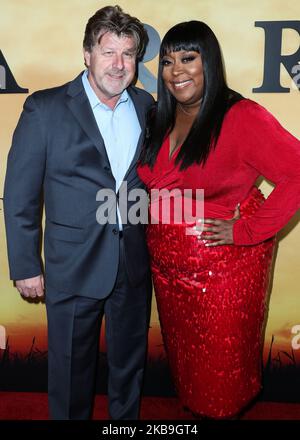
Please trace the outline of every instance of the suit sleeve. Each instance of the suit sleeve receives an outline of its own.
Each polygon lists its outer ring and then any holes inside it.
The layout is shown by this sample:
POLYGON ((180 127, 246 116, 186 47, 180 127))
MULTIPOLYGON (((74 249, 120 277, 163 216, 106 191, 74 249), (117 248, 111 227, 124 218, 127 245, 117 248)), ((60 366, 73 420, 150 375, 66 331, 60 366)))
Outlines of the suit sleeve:
POLYGON ((286 130, 280 124, 266 109, 249 100, 244 106, 244 113, 237 122, 237 129, 240 146, 240 157, 246 166, 254 168, 257 172, 275 185, 273 190, 265 202, 251 218, 238 220, 234 225, 233 233, 234 237, 234 243, 238 245, 252 245, 263 241, 273 236, 287 223, 300 207, 300 142, 286 130))
POLYGON ((43 132, 40 111, 32 94, 25 102, 23 111, 13 136, 12 146, 9 152, 4 190, 4 209, 10 274, 10 278, 14 280, 24 279, 36 276, 42 273, 40 249, 41 231, 42 191, 46 157, 46 144, 43 132))

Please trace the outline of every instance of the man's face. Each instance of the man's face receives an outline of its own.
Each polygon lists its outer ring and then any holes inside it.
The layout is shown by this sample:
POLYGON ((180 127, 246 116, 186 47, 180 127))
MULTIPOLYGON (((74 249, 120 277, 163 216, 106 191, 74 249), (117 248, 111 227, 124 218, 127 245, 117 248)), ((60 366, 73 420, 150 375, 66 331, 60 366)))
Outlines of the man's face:
POLYGON ((98 98, 104 103, 113 108, 124 90, 128 87, 134 78, 136 66, 136 45, 133 37, 127 36, 119 36, 110 32, 105 32, 100 40, 100 44, 96 43, 90 52, 84 50, 85 61, 89 71, 88 76, 89 81, 98 98))

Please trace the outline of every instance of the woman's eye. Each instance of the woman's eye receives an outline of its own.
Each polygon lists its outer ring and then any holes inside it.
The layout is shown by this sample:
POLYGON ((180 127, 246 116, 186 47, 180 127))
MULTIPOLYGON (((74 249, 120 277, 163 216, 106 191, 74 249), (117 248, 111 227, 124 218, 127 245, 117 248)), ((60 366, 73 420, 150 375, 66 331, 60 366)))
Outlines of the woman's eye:
POLYGON ((165 59, 164 58, 161 62, 162 66, 167 66, 171 64, 171 62, 169 60, 165 59))
POLYGON ((185 63, 187 63, 192 61, 196 58, 193 56, 190 56, 182 58, 182 62, 185 63))

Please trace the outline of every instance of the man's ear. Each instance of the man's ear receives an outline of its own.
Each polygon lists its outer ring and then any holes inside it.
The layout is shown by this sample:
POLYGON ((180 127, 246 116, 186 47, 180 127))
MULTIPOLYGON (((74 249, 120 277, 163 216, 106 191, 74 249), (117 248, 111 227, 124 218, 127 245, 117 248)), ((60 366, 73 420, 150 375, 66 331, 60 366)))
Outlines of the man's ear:
POLYGON ((83 49, 84 63, 87 68, 90 66, 90 52, 88 51, 84 48, 83 49))

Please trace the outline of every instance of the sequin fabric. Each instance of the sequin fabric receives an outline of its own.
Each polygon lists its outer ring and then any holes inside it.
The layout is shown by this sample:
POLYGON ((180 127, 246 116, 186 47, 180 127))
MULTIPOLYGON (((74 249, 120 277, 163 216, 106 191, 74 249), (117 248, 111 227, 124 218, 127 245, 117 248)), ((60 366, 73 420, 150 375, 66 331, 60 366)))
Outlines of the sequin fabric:
POLYGON ((198 414, 214 418, 228 418, 238 413, 249 404, 261 389, 262 340, 264 319, 266 315, 266 295, 275 241, 274 236, 300 207, 300 167, 299 141, 287 132, 270 113, 251 100, 242 100, 231 107, 225 116, 216 147, 211 151, 204 165, 194 164, 182 170, 177 160, 179 148, 170 156, 170 138, 166 137, 158 153, 154 166, 139 165, 138 172, 149 192, 151 219, 159 220, 157 225, 150 221, 147 231, 147 236, 160 321, 165 346, 177 390, 183 404, 198 414), (162 219, 160 211, 154 217, 151 209, 163 203, 152 197, 152 190, 192 190, 192 209, 198 206, 196 191, 203 188, 204 218, 232 218, 237 203, 241 203, 241 219, 234 224, 233 233, 235 245, 228 246, 208 247, 194 235, 186 235, 186 224, 177 224, 171 214, 169 224, 162 219), (264 176, 276 186, 266 201, 254 184, 260 176, 264 176))
MULTIPOLYGON (((275 239, 270 239, 258 245, 252 246, 222 246, 211 248, 205 246, 205 242, 192 235, 186 235, 185 225, 167 224, 149 224, 147 228, 147 239, 150 252, 154 285, 163 338, 171 370, 178 393, 182 403, 195 413, 215 418, 225 418, 236 414, 254 398, 261 388, 261 371, 262 329, 266 307, 266 295, 275 239)), ((264 199, 261 193, 255 188, 249 197, 241 206, 241 217, 246 218, 255 212, 264 199)))

